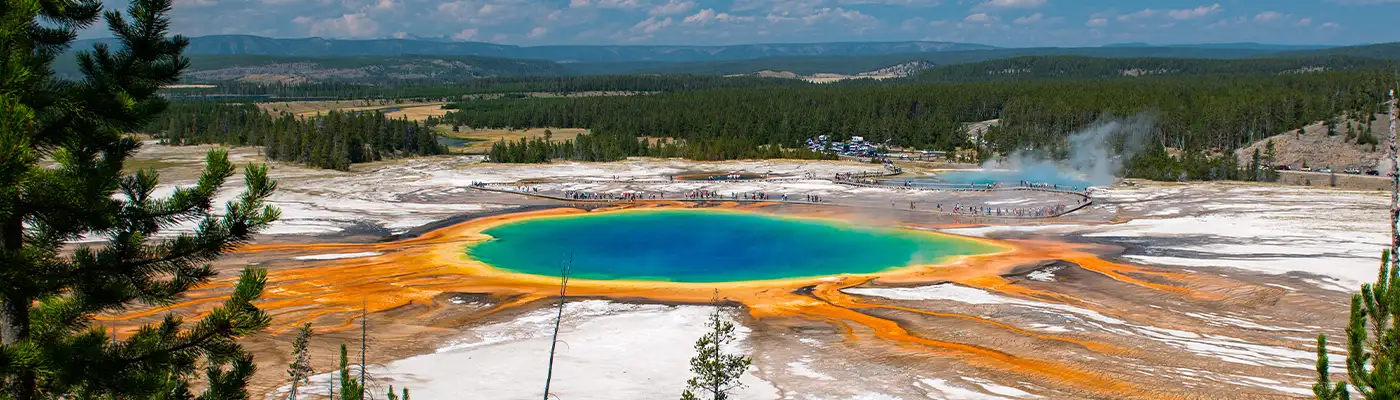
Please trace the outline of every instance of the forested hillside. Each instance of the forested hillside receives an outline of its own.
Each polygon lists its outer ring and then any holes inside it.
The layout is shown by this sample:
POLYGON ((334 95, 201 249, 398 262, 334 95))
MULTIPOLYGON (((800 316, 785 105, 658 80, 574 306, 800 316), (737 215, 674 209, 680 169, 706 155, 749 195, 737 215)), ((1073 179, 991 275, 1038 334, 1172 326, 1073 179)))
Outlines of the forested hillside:
POLYGON ((749 77, 731 77, 684 75, 621 75, 614 76, 540 77, 496 77, 450 83, 403 81, 388 85, 375 85, 362 83, 334 82, 303 84, 239 82, 220 82, 213 88, 192 88, 168 90, 171 95, 190 96, 217 94, 259 96, 264 95, 282 97, 325 97, 355 99, 374 98, 457 98, 464 95, 531 92, 572 93, 597 91, 614 92, 669 92, 732 88, 791 86, 802 86, 808 83, 796 80, 749 77))
POLYGON ((1096 58, 1072 56, 1054 56, 1050 57, 1023 57, 966 64, 941 66, 923 71, 917 78, 922 81, 939 82, 958 82, 1079 78, 1080 79, 1095 78, 1161 76, 1219 75, 1268 75, 1359 70, 1383 70, 1399 65, 1394 61, 1350 56, 1324 56, 1305 58, 1223 60, 1167 58, 1096 58))
POLYGON ((216 144, 263 146, 267 158, 299 163, 321 168, 347 170, 351 164, 405 156, 443 154, 446 150, 439 145, 431 129, 416 122, 389 119, 379 112, 332 112, 320 117, 303 119, 287 114, 273 116, 259 109, 256 105, 245 103, 185 102, 176 103, 148 128, 161 142, 173 145, 216 144))
POLYGON ((1367 45, 1338 47, 1323 49, 1282 52, 1265 55, 1262 57, 1286 58, 1332 56, 1344 56, 1365 57, 1394 60, 1400 60, 1400 42, 1367 45))
MULTIPOLYGON (((416 55, 390 56, 316 57, 289 57, 254 55, 189 55, 190 65, 181 81, 188 83, 215 83, 228 82, 302 84, 333 82, 371 84, 389 86, 396 82, 430 82, 437 83, 466 81, 481 78, 503 76, 563 76, 572 74, 564 66, 550 61, 468 56, 430 56, 416 55)), ((64 58, 55 66, 60 76, 77 76, 79 72, 74 58, 64 58)))
POLYGON ((1102 58, 1168 58, 1191 59, 1237 59, 1272 54, 1270 50, 1220 48, 1165 47, 1086 47, 1082 48, 1029 48, 997 49, 849 56, 776 57, 736 60, 696 62, 653 62, 587 63, 569 64, 569 68, 579 73, 594 74, 714 74, 718 75, 745 74, 765 70, 787 71, 803 75, 820 73, 855 74, 915 60, 941 65, 953 65, 1022 57, 1072 56, 1102 58))
MULTIPOLYGON (((248 35, 212 35, 190 38, 189 55, 257 55, 291 57, 398 56, 411 54, 426 55, 460 55, 575 62, 608 62, 653 61, 681 62, 747 59, 787 56, 849 56, 989 49, 994 47, 975 44, 921 41, 880 42, 807 43, 751 44, 716 46, 637 45, 576 45, 520 46, 488 43, 399 39, 364 39, 358 40, 311 38, 272 38, 248 35)), ((79 42, 75 47, 88 48, 95 42, 112 42, 109 38, 79 42)))
POLYGON ((986 150, 1005 153, 1022 149, 1061 150, 1067 135, 1098 119, 1148 113, 1157 121, 1150 142, 1169 147, 1191 149, 1233 149, 1278 132, 1289 130, 1350 110, 1375 111, 1392 79, 1386 72, 1358 71, 1263 76, 1155 77, 1084 80, 901 85, 812 86, 666 93, 647 96, 469 101, 456 104, 459 110, 445 115, 444 122, 475 127, 580 127, 597 133, 639 137, 663 137, 691 140, 739 138, 758 144, 778 144, 793 148, 818 135, 855 136, 893 145, 946 150, 961 146, 973 147, 962 126, 967 122, 1001 118, 1001 125, 984 136, 986 150))
POLYGON ((778 57, 755 59, 712 62, 664 63, 652 62, 608 63, 588 63, 570 64, 566 67, 578 74, 656 74, 669 75, 684 74, 707 75, 723 75, 746 74, 767 70, 792 72, 801 75, 821 73, 848 74, 852 75, 913 61, 925 61, 938 58, 929 53, 915 54, 902 53, 888 55, 823 57, 778 57))

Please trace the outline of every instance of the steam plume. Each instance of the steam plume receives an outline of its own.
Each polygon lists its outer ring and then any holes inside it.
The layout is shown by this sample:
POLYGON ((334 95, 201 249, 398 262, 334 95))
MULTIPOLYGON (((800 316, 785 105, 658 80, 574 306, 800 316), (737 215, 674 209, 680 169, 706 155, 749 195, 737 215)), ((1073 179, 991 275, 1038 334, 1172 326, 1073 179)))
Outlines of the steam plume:
POLYGON ((1107 118, 1098 120, 1067 138, 1066 147, 1054 154, 1039 150, 1017 150, 1004 159, 986 161, 983 168, 1015 170, 1024 179, 1032 181, 1052 181, 1055 176, 1076 177, 1097 186, 1111 185, 1123 173, 1123 162, 1141 150, 1146 138, 1152 133, 1156 119, 1146 114, 1141 113, 1129 118, 1107 118))

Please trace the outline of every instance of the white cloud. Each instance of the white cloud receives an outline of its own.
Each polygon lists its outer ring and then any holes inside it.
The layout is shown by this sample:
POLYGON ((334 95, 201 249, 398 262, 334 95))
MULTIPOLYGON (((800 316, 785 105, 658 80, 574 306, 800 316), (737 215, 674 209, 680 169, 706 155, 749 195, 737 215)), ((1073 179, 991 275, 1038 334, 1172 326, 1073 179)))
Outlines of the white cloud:
POLYGON ((1117 19, 1122 22, 1131 21, 1137 19, 1144 19, 1153 17, 1155 15, 1160 15, 1162 11, 1161 10, 1147 9, 1118 16, 1117 19))
POLYGON ((377 0, 373 8, 377 10, 392 10, 397 4, 392 0, 377 0))
POLYGON ((842 22, 865 23, 872 23, 877 20, 873 17, 856 10, 847 10, 838 6, 837 8, 824 8, 817 10, 812 14, 802 17, 802 20, 808 25, 812 25, 821 22, 842 22))
POLYGON ((301 25, 308 24, 314 22, 313 18, 306 16, 300 16, 293 18, 292 22, 296 24, 303 24, 301 25))
POLYGON ((1295 25, 1300 27, 1307 26, 1311 25, 1313 21, 1312 18, 1308 18, 1307 17, 1299 19, 1295 25))
POLYGON ((796 18, 783 15, 774 14, 770 13, 764 19, 769 22, 774 24, 786 22, 795 20, 796 18))
POLYGON ((849 5, 876 4, 898 6, 927 7, 935 7, 940 5, 942 1, 936 0, 838 0, 838 4, 849 5))
POLYGON ((963 20, 964 22, 979 23, 991 22, 994 17, 990 16, 986 13, 977 13, 966 16, 963 20))
POLYGON ((1085 25, 1089 27, 1102 27, 1107 25, 1108 21, 1106 18, 1093 18, 1088 20, 1085 25))
POLYGON ((1179 20, 1188 20, 1201 18, 1215 13, 1221 10, 1221 6, 1217 3, 1207 6, 1203 6, 1191 9, 1170 10, 1166 13, 1168 17, 1179 20))
POLYGON ((673 25, 675 21, 670 17, 659 20, 655 17, 650 17, 635 24, 631 29, 635 32, 640 32, 647 35, 651 35, 660 30, 673 25))
POLYGON ((218 4, 218 0, 175 0, 173 3, 174 8, 198 7, 202 7, 214 5, 218 4))
POLYGON ((569 8, 575 8, 586 7, 590 5, 589 0, 570 0, 569 8))
POLYGON ((1319 28, 1324 29, 1333 29, 1338 28, 1341 26, 1339 24, 1332 22, 1326 22, 1322 24, 1319 28))
MULTIPOLYGON (((547 6, 542 3, 532 1, 466 0, 456 0, 437 4, 436 13, 427 12, 422 21, 411 22, 410 29, 423 29, 416 27, 429 22, 436 22, 440 29, 449 32, 457 31, 464 26, 488 26, 518 23, 533 23, 543 19, 556 8, 547 6)), ((410 6, 401 8, 413 10, 417 7, 410 6)), ((416 4, 422 4, 423 0, 416 0, 416 4)))
POLYGON ((1189 20, 1202 18, 1217 13, 1223 9, 1217 2, 1215 4, 1188 9, 1174 9, 1162 10, 1149 8, 1127 14, 1119 15, 1117 19, 1124 22, 1136 20, 1141 20, 1156 17, 1164 17, 1179 20, 1189 20))
POLYGON ((352 14, 344 14, 340 17, 324 19, 311 23, 309 34, 313 36, 350 37, 367 37, 375 35, 379 29, 378 23, 363 12, 352 14))
POLYGON ((1031 15, 1020 17, 1013 20, 1013 24, 1023 25, 1026 24, 1030 24, 1042 21, 1044 18, 1044 13, 1036 13, 1031 15))
POLYGON ((686 17, 683 21, 684 24, 706 25, 712 22, 751 22, 755 18, 746 16, 735 16, 731 14, 720 12, 716 12, 713 8, 708 8, 700 11, 695 14, 686 17))
POLYGON ((759 10, 768 13, 789 16, 810 14, 828 2, 827 0, 735 0, 729 11, 734 12, 759 10))
POLYGON ((452 39, 460 41, 468 41, 474 39, 478 33, 478 29, 474 28, 468 28, 470 29, 465 29, 451 36, 452 39))
POLYGON ((689 11, 695 7, 695 3, 693 1, 685 0, 680 1, 670 0, 665 4, 659 5, 653 8, 648 13, 653 16, 663 16, 681 14, 689 11))
POLYGON ((1282 18, 1287 15, 1280 12, 1274 11, 1265 11, 1257 14, 1252 19, 1257 22, 1268 22, 1277 20, 1282 18))
POLYGON ((916 17, 907 19, 901 23, 900 29, 903 31, 909 31, 911 32, 920 30, 927 23, 924 19, 920 17, 916 17))
POLYGON ((532 39, 544 37, 548 33, 548 29, 544 27, 534 27, 527 35, 527 37, 532 39))
POLYGON ((617 9, 631 9, 640 8, 646 6, 647 4, 641 0, 594 0, 596 6, 600 8, 617 9))
POLYGON ((1047 3, 1047 0, 988 0, 978 5, 979 8, 1007 9, 1024 8, 1037 8, 1043 6, 1047 3))

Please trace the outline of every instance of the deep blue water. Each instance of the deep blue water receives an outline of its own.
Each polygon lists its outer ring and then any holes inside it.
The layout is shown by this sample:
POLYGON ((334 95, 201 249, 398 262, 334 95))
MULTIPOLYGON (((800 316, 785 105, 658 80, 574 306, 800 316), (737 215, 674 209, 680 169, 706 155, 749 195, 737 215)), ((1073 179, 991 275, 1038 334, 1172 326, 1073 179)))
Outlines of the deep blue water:
POLYGON ((468 247, 469 256, 501 269, 530 274, 558 276, 562 260, 572 255, 572 277, 603 280, 658 280, 684 282, 725 282, 822 276, 846 273, 871 273, 910 265, 935 263, 949 256, 979 254, 1000 250, 996 246, 961 238, 906 230, 873 229, 825 221, 787 218, 743 212, 696 210, 643 210, 531 219, 503 225, 483 231, 494 239, 468 247))
POLYGON ((1029 181, 1037 183, 1046 183, 1069 187, 1077 187, 1081 189, 1093 185, 1089 182, 1072 176, 1068 176, 1052 169, 1012 170, 978 170, 938 172, 933 177, 906 179, 894 179, 888 180, 884 183, 898 185, 903 184, 907 179, 913 186, 926 187, 958 187, 981 186, 996 183, 1001 183, 1005 185, 1014 185, 1022 181, 1029 181))

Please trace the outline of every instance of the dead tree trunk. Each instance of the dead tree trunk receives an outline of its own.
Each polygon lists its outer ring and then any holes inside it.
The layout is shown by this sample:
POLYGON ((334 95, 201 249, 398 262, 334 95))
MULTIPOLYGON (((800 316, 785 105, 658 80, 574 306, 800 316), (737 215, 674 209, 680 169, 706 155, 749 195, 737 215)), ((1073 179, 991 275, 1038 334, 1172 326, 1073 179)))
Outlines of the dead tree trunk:
POLYGON ((1400 145, 1397 142, 1397 118, 1400 114, 1397 110, 1397 105, 1394 88, 1390 92, 1390 101, 1389 112, 1390 120, 1389 139, 1390 175, 1392 187, 1390 209, 1390 220, 1392 231, 1391 237, 1390 258, 1392 271, 1400 265, 1400 257, 1397 257, 1397 250, 1400 250, 1400 145))

